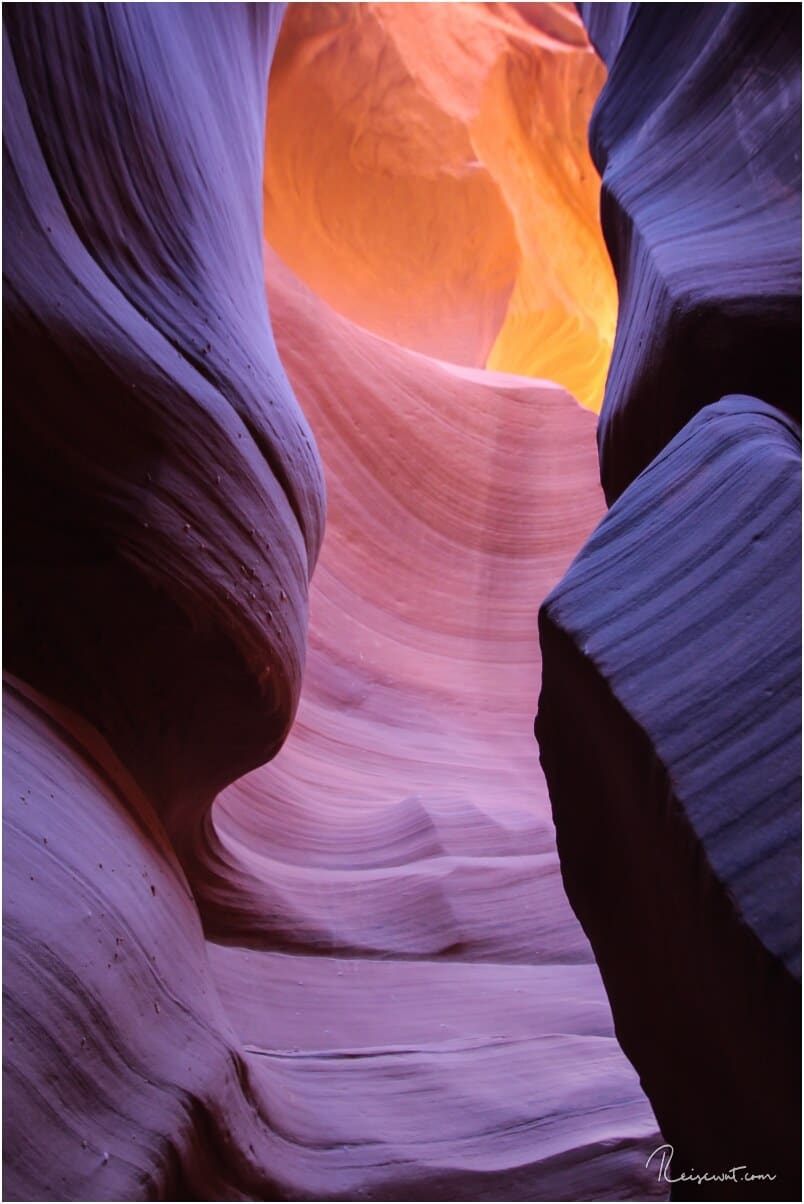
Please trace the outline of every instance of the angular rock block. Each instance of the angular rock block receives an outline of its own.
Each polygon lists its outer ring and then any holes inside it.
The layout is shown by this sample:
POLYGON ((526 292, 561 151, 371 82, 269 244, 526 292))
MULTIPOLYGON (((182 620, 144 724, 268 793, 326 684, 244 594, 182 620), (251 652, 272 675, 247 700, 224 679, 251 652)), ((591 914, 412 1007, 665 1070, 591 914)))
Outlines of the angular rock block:
POLYGON ((734 395, 701 410, 618 500, 540 611, 543 681, 536 729, 551 797, 566 892, 593 945, 611 1001, 620 1042, 639 1072, 665 1137, 676 1148, 671 1172, 720 1172, 740 1165, 776 1180, 675 1186, 674 1198, 794 1199, 799 1192, 800 874, 800 435, 796 423, 757 399, 734 395))
POLYGON ((700 408, 729 393, 752 393, 790 414, 801 415, 801 25, 798 11, 788 4, 588 5, 581 6, 591 37, 608 62, 609 74, 590 124, 590 147, 603 181, 601 208, 604 232, 618 280, 620 313, 598 435, 604 491, 610 504, 700 408))

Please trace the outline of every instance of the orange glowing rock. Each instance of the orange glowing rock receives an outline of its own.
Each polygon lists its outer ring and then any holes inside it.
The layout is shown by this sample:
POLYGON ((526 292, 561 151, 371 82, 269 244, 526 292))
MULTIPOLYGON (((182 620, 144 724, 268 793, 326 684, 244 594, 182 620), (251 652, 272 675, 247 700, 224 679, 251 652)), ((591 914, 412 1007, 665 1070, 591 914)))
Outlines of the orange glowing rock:
POLYGON ((265 167, 265 229, 268 240, 297 274, 327 302, 360 325, 404 345, 448 361, 557 380, 589 408, 599 409, 616 319, 616 287, 599 226, 599 180, 587 151, 586 131, 592 106, 605 78, 605 69, 592 49, 573 6, 562 4, 296 4, 288 8, 271 77, 265 167))

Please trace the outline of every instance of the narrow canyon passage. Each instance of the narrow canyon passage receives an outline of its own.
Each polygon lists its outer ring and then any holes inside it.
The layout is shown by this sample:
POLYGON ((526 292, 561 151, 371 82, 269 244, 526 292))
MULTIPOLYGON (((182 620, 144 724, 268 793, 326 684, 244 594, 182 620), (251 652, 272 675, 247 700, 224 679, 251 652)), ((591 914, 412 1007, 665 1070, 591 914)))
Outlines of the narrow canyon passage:
MULTIPOLYGON (((284 1085, 283 1132, 321 1145, 308 1167, 307 1190, 324 1198, 399 1193, 401 1181, 416 1196, 543 1198, 663 1197, 662 1185, 646 1182, 645 1160, 659 1139, 650 1109, 614 1037, 610 1012, 590 948, 563 895, 548 797, 531 728, 540 670, 534 606, 558 581, 603 514, 595 446, 595 418, 559 385, 481 367, 510 333, 477 341, 495 308, 493 257, 509 209, 491 210, 475 196, 477 171, 460 178, 461 128, 422 76, 429 64, 447 63, 437 79, 485 95, 483 112, 464 125, 484 130, 486 154, 522 206, 510 295, 541 265, 545 293, 563 278, 565 318, 550 329, 556 298, 541 299, 542 323, 531 313, 543 364, 583 366, 584 305, 610 282, 584 241, 597 198, 584 133, 603 70, 567 6, 543 6, 538 30, 506 5, 492 27, 480 6, 315 6, 299 4, 286 17, 271 79, 266 157, 266 289, 279 356, 315 436, 327 483, 327 528, 311 588, 307 663, 299 710, 287 742, 275 760, 223 791, 214 808, 219 876, 207 902, 210 959, 222 999, 257 1074, 284 1085), (528 140, 508 101, 512 61, 529 75, 539 137, 528 140), (429 120, 412 145, 393 125, 392 115, 422 109, 429 120), (362 322, 334 312, 283 263, 271 242, 322 292, 362 322), (482 54, 455 62, 459 35, 469 30, 482 54), (358 140, 377 148, 372 166, 348 151, 358 140), (507 165, 502 147, 515 136, 522 149, 507 165), (404 240, 412 226, 429 241, 414 249, 404 240), (584 132, 581 145, 559 139, 573 125, 584 132), (440 124, 459 145, 434 146, 440 124)), ((594 352, 582 386, 588 399, 596 390, 594 352)), ((497 328, 521 322, 503 309, 496 313, 497 328)))
POLYGON ((4 6, 5 657, 3 722, 4 1198, 11 1200, 647 1200, 667 1197, 667 1162, 649 1164, 664 1137, 676 1154, 678 1199, 800 1196, 800 581, 801 22, 792 4, 17 4, 4 6))

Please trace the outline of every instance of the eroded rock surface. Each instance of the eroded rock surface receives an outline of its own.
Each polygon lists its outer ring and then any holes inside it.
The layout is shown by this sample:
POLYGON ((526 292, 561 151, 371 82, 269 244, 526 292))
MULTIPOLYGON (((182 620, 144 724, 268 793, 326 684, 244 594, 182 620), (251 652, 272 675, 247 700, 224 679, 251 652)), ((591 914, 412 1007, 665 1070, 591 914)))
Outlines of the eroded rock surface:
POLYGON ((4 1198, 12 1200, 271 1199, 276 1191, 269 1167, 282 1165, 271 1129, 269 1112, 213 983, 197 907, 154 809, 105 743, 83 721, 17 682, 6 682, 4 705, 4 921, 3 1052, 4 1198))
POLYGON ((612 508, 539 614, 544 670, 536 729, 556 820, 563 879, 601 965, 622 1046, 635 1064, 674 1155, 666 1176, 679 1200, 796 1198, 800 1193, 800 424, 800 24, 788 5, 581 5, 586 26, 610 69, 589 130, 593 154, 603 176, 602 214, 621 299, 617 333, 598 434, 602 483, 612 508))
POLYGON ((602 225, 617 276, 620 302, 616 336, 598 434, 602 482, 611 503, 698 410, 732 392, 755 395, 800 419, 801 403, 801 25, 794 7, 784 4, 654 5, 587 4, 579 6, 610 71, 590 125, 590 147, 602 179, 602 225))
POLYGON ((214 941, 209 952, 222 998, 251 1058, 299 1098, 284 1122, 296 1138, 324 1146, 306 1165, 304 1181, 325 1197, 351 1198, 359 1187, 383 1198, 662 1198, 666 1190, 644 1168, 660 1138, 635 1078, 612 1038, 602 989, 585 940, 562 896, 545 790, 534 786, 535 761, 526 714, 539 664, 531 601, 561 575, 571 543, 600 516, 592 418, 555 385, 458 368, 408 351, 358 329, 317 301, 268 250, 265 270, 272 320, 283 361, 315 433, 327 470, 328 527, 311 592, 310 652, 297 722, 279 757, 223 792, 214 809, 218 875, 204 906, 214 941))
MULTIPOLYGON (((544 668, 537 732, 553 804, 563 875, 570 900, 592 941, 612 1003, 619 1038, 639 1072, 665 1135, 676 1149, 674 1171, 722 1172, 735 1165, 776 1176, 772 1191, 793 1199, 799 1174, 800 880, 800 431, 793 421, 753 398, 731 397, 703 409, 620 498, 542 608, 540 623, 544 668)), ((678 1198, 768 1199, 768 1181, 763 1182, 683 1188, 678 1198)))
POLYGON ((217 790, 276 751, 288 729, 298 698, 305 650, 307 587, 323 528, 323 480, 313 441, 277 357, 266 313, 261 258, 261 156, 267 72, 282 12, 273 7, 19 6, 4 13, 4 292, 6 460, 6 664, 25 685, 11 697, 6 729, 5 1190, 6 1198, 128 1198, 170 1192, 270 1194, 268 1129, 209 976, 198 910, 175 856, 189 857, 217 790), (111 757, 119 769, 111 782, 96 758, 111 757))
POLYGON ((276 354, 266 311, 261 268, 260 158, 266 77, 280 16, 273 8, 210 10, 196 27, 191 10, 160 15, 155 8, 20 6, 6 15, 5 276, 7 489, 15 504, 6 535, 8 665, 12 672, 93 722, 181 835, 191 828, 205 798, 276 751, 288 729, 299 694, 305 646, 307 584, 323 532, 323 485, 317 453, 276 354))

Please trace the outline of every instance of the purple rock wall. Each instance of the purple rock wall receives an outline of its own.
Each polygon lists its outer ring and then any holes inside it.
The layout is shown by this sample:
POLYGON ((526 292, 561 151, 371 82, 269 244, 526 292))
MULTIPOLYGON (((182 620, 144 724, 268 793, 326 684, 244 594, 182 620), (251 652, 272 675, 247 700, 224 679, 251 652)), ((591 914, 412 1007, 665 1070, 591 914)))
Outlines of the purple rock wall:
POLYGON ((590 125, 590 147, 603 179, 602 222, 620 289, 618 326, 598 433, 602 483, 610 503, 700 408, 731 392, 758 396, 790 414, 800 417, 801 241, 801 30, 798 11, 789 4, 599 5, 581 5, 592 38, 607 61, 609 72, 590 125))
POLYGON ((796 1199, 800 1190, 800 745, 801 647, 800 468, 800 21, 790 5, 590 5, 580 8, 610 73, 593 117, 589 140, 603 176, 603 222, 621 293, 617 334, 598 434, 602 480, 611 509, 539 613, 544 672, 536 730, 550 791, 566 890, 595 950, 611 1000, 619 1039, 637 1069, 675 1158, 668 1178, 746 1168, 727 1182, 676 1181, 673 1199, 796 1199))

